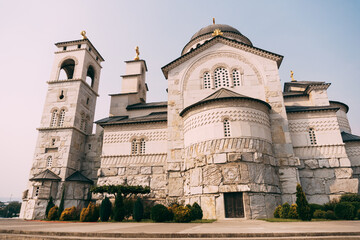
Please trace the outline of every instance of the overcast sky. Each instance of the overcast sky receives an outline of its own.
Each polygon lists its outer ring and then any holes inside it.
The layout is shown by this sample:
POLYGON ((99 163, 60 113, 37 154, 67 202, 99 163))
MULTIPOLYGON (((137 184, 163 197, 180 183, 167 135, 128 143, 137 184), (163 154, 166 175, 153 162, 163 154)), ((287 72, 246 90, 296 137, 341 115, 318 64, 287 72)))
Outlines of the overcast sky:
POLYGON ((180 56, 181 50, 195 32, 205 26, 212 24, 212 17, 216 17, 216 22, 233 26, 250 39, 254 46, 285 56, 279 70, 282 83, 290 80, 290 70, 294 71, 295 80, 324 81, 332 84, 328 90, 329 99, 347 103, 350 108, 348 115, 353 133, 360 136, 360 1, 341 0, 305 1, 267 1, 225 1, 198 0, 160 1, 145 0, 141 1, 88 1, 63 0, 59 1, 32 1, 0 0, 0 71, 1 75, 0 102, 1 117, 0 122, 0 198, 19 198, 25 189, 34 152, 37 135, 36 128, 39 126, 49 78, 56 48, 53 43, 81 39, 80 32, 86 30, 87 36, 105 59, 100 79, 100 87, 95 119, 107 117, 109 109, 109 94, 119 92, 121 84, 120 75, 124 74, 124 61, 133 59, 135 45, 140 47, 140 57, 146 61, 148 66, 147 81, 149 87, 148 102, 167 100, 166 90, 167 83, 160 68, 180 56))

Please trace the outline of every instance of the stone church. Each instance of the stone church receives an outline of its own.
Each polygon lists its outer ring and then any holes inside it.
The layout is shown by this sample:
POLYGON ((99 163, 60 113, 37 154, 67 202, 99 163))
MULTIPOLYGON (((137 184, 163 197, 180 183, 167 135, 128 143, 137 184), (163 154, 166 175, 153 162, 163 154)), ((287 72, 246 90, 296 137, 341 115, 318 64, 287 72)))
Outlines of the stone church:
POLYGON ((360 137, 352 134, 347 115, 349 107, 342 102, 329 100, 327 93, 330 83, 318 81, 298 81, 293 78, 282 87, 278 71, 284 56, 254 46, 250 40, 236 29, 228 25, 214 23, 197 31, 182 50, 180 56, 163 67, 162 71, 168 82, 168 100, 161 102, 147 102, 146 61, 139 58, 138 51, 134 60, 125 61, 126 70, 122 78, 122 87, 119 93, 111 94, 110 115, 100 120, 93 119, 100 81, 101 63, 105 60, 82 31, 83 39, 56 43, 57 49, 48 87, 36 148, 27 188, 24 192, 20 217, 27 219, 43 219, 50 195, 58 205, 63 193, 65 198, 65 207, 85 205, 92 198, 89 188, 93 185, 123 184, 149 186, 151 191, 147 199, 165 203, 182 200, 185 204, 196 202, 201 205, 206 219, 242 218, 250 219, 271 217, 276 206, 284 202, 295 203, 296 184, 301 183, 309 202, 321 204, 338 197, 344 193, 358 193, 360 169, 360 137), (94 120, 96 124, 96 134, 92 130, 94 120), (63 71, 65 77, 60 77, 63 71))

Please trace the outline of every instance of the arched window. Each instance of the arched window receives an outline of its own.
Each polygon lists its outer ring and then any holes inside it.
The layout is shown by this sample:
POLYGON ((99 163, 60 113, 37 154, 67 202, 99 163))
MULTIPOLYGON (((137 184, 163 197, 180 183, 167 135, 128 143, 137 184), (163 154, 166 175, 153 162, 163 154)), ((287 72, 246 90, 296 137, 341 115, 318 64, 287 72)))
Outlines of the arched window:
POLYGON ((52 166, 52 162, 53 162, 52 156, 48 156, 46 165, 47 167, 51 167, 52 166))
POLYGON ((309 128, 309 132, 310 144, 312 145, 316 145, 317 143, 316 137, 315 134, 314 128, 309 128))
POLYGON ((54 110, 53 110, 51 118, 50 127, 55 127, 57 123, 58 117, 58 110, 56 109, 54 110))
POLYGON ((137 154, 137 141, 135 138, 133 141, 132 139, 131 150, 131 154, 137 154))
POLYGON ((234 86, 241 86, 241 77, 239 71, 236 69, 235 68, 232 72, 232 77, 234 86))
POLYGON ((211 76, 209 72, 205 72, 203 76, 203 85, 205 89, 207 88, 211 88, 211 76))
POLYGON ((224 131, 224 136, 226 137, 230 137, 230 123, 228 119, 224 119, 223 123, 224 131))
POLYGON ((140 142, 140 154, 145 154, 145 139, 141 139, 140 142))
POLYGON ((64 79, 64 78, 68 79, 72 79, 73 77, 75 65, 75 61, 72 59, 66 59, 62 64, 60 68, 59 79, 64 79))
POLYGON ((60 112, 58 124, 59 127, 62 127, 64 125, 65 115, 65 109, 62 109, 60 112))
POLYGON ((89 86, 93 87, 94 82, 95 74, 94 68, 90 65, 87 71, 87 73, 86 82, 87 82, 89 86))
POLYGON ((214 74, 214 82, 215 88, 224 87, 228 87, 230 86, 229 81, 229 77, 228 70, 224 68, 218 67, 220 68, 215 69, 214 74))

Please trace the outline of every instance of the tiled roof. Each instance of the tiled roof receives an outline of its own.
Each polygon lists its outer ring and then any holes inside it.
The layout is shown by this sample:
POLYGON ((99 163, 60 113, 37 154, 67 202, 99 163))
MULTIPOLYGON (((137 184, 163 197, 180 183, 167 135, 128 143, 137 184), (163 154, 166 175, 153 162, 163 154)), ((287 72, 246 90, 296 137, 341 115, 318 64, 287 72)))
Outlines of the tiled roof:
POLYGON ((126 109, 129 110, 141 109, 148 108, 154 108, 163 107, 167 107, 167 101, 163 101, 165 102, 159 102, 145 103, 141 103, 130 105, 128 105, 126 109))
POLYGON ((86 177, 78 171, 74 172, 73 174, 66 178, 66 181, 71 181, 86 182, 92 184, 93 184, 93 181, 90 179, 86 177))
POLYGON ((318 111, 336 111, 340 109, 338 107, 326 106, 286 106, 286 111, 287 113, 298 112, 318 111))
POLYGON ((34 181, 47 180, 60 181, 61 179, 60 177, 48 169, 46 169, 46 170, 36 175, 30 179, 30 181, 34 181))
POLYGON ((126 124, 141 123, 156 122, 160 122, 167 121, 167 112, 153 112, 145 116, 136 117, 132 118, 128 118, 128 116, 117 116, 105 118, 97 121, 96 123, 102 126, 109 125, 117 125, 126 124))
POLYGON ((359 141, 360 141, 360 136, 355 135, 342 131, 341 134, 343 142, 359 141))
POLYGON ((224 99, 244 99, 256 101, 261 103, 265 105, 270 109, 271 109, 271 106, 267 103, 259 99, 252 98, 232 91, 224 88, 221 88, 207 97, 185 108, 181 111, 179 115, 182 116, 190 109, 194 107, 203 103, 224 99))

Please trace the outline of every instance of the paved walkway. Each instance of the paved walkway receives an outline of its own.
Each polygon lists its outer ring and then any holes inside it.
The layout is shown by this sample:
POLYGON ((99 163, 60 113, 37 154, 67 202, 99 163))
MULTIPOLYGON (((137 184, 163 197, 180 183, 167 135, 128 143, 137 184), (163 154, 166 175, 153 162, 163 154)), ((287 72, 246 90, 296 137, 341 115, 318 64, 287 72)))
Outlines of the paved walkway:
MULTIPOLYGON (((0 239, 8 239, 6 238, 1 238, 1 234, 36 234, 43 234, 42 232, 52 235, 61 236, 68 234, 72 236, 97 236, 102 239, 102 237, 147 238, 145 237, 160 238, 170 238, 174 237, 183 238, 221 238, 226 237, 230 238, 249 237, 264 237, 264 239, 269 239, 276 236, 280 237, 289 236, 299 237, 304 236, 352 236, 352 239, 360 239, 360 221, 340 221, 306 222, 269 222, 258 220, 228 220, 218 221, 211 223, 118 223, 85 223, 32 221, 28 221, 17 219, 0 219, 0 239)), ((345 237, 340 237, 337 239, 345 239, 345 237)), ((21 240, 26 238, 17 238, 21 240)))

